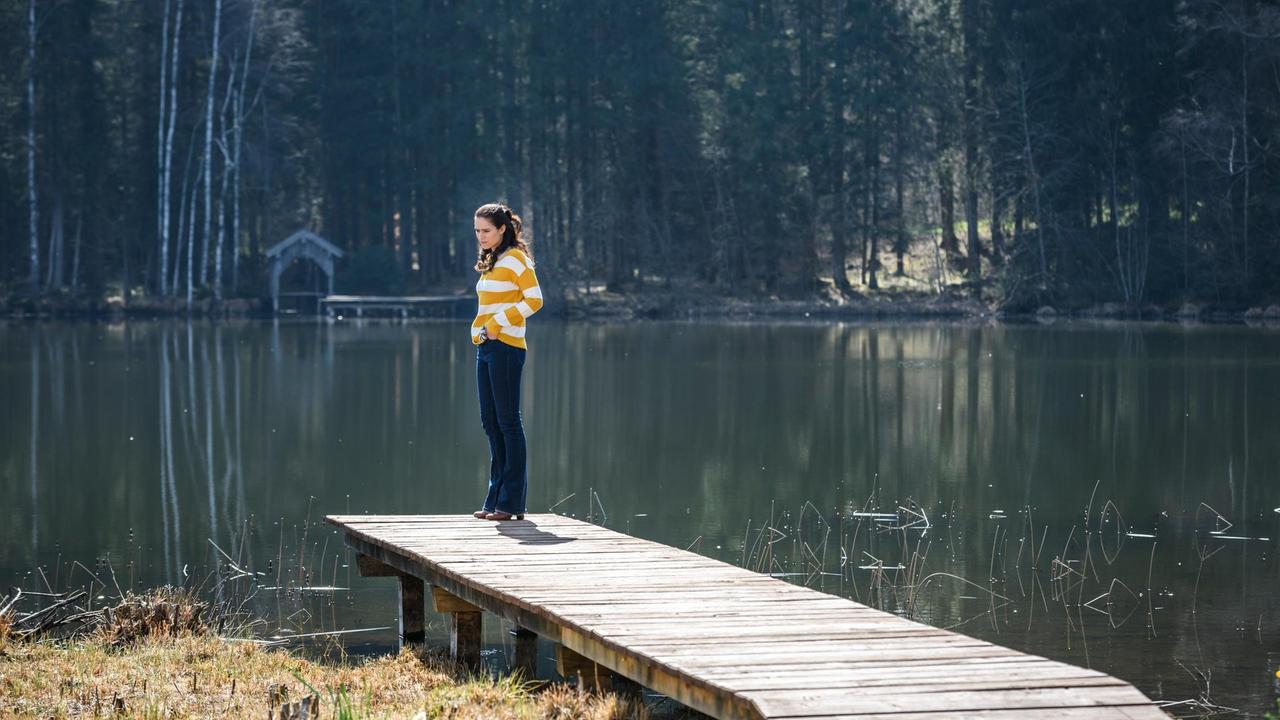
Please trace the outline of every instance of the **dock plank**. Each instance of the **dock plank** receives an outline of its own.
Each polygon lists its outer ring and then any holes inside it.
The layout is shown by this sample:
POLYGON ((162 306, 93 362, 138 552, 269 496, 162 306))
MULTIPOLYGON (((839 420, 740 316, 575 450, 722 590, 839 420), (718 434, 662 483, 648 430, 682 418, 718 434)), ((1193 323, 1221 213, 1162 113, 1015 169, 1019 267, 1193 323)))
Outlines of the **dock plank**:
POLYGON ((1167 717, 1129 683, 1100 672, 1042 658, 916 622, 848 600, 678 549, 563 516, 537 513, 522 521, 496 523, 463 516, 417 515, 334 515, 325 519, 343 530, 347 544, 363 555, 417 577, 459 599, 561 643, 565 649, 716 718, 875 719, 989 718, 993 720, 1046 717, 1142 720, 1167 717))

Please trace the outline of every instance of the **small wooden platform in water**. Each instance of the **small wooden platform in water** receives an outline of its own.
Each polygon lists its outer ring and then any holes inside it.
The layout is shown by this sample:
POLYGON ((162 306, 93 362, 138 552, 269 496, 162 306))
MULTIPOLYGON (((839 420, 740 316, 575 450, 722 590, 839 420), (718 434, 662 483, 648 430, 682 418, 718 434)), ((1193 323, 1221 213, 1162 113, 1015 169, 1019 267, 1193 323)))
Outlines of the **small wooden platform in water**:
POLYGON ((425 585, 429 585, 436 609, 450 614, 451 650, 462 662, 478 661, 481 612, 493 613, 524 629, 517 636, 517 664, 530 666, 533 632, 557 643, 561 673, 580 671, 585 679, 611 675, 627 678, 716 718, 1001 718, 1168 718, 1127 682, 1102 673, 1035 656, 923 624, 692 553, 553 514, 537 514, 522 521, 488 522, 465 516, 329 516, 326 521, 345 529, 346 543, 357 551, 361 574, 398 576, 402 593, 401 636, 408 641, 422 641, 425 585))
POLYGON ((328 295, 318 299, 319 311, 323 314, 333 317, 343 313, 353 314, 357 317, 363 317, 365 313, 384 312, 395 316, 404 317, 434 313, 450 316, 474 311, 475 297, 451 295, 437 296, 376 296, 328 295))

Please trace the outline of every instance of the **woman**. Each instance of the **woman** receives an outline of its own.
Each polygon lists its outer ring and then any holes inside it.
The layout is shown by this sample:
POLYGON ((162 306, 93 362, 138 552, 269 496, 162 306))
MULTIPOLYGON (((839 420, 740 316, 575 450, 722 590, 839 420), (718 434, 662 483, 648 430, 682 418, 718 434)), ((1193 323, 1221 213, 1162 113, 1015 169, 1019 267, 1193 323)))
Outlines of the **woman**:
POLYGON ((480 253, 475 268, 482 275, 476 286, 479 301, 478 312, 471 326, 472 343, 477 345, 477 379, 481 421, 491 449, 488 492, 482 509, 472 513, 477 519, 500 520, 523 519, 526 499, 526 447, 520 412, 521 376, 526 354, 525 320, 543 305, 542 295, 534 272, 531 252, 521 234, 522 223, 519 217, 502 203, 489 203, 476 210, 473 224, 480 253))

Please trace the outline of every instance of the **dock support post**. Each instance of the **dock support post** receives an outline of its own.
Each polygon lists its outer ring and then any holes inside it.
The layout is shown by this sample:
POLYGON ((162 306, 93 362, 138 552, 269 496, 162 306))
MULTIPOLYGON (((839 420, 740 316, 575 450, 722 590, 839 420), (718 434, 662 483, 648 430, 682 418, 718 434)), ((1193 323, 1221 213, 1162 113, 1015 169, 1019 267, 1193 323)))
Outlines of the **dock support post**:
POLYGON ((515 643, 514 661, 511 670, 520 672, 525 680, 536 677, 536 668, 537 660, 536 647, 537 635, 534 631, 517 626, 512 632, 515 643))
POLYGON ((398 636, 401 647, 414 644, 422 645, 425 641, 425 601, 424 594, 425 586, 422 579, 405 573, 370 556, 360 554, 356 557, 358 574, 362 577, 397 577, 400 593, 399 630, 398 636))
POLYGON ((454 612, 450 614, 449 626, 450 630, 450 653, 455 662, 473 668, 479 667, 482 630, 482 612, 454 612))
POLYGON ((401 647, 408 645, 422 645, 425 641, 424 582, 419 577, 403 574, 398 575, 401 600, 399 619, 399 628, 401 647))
POLYGON ((453 660, 468 667, 478 667, 480 662, 480 653, 482 638, 482 613, 481 609, 436 586, 432 586, 433 607, 438 612, 447 613, 449 617, 450 645, 450 654, 453 660))

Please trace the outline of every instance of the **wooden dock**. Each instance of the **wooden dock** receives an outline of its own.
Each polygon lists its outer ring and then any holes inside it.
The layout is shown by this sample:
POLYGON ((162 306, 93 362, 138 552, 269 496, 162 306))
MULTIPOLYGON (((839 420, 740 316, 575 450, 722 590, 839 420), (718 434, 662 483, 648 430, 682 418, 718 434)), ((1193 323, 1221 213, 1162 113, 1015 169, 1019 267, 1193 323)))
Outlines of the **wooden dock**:
POLYGON ((424 598, 429 594, 436 610, 449 614, 451 652, 462 662, 478 663, 482 612, 489 612, 517 625, 516 665, 531 668, 535 634, 555 641, 561 674, 580 673, 584 681, 626 678, 716 718, 840 718, 913 720, 927 718, 1168 718, 1147 697, 1127 683, 1106 674, 1031 655, 927 625, 695 554, 554 514, 536 514, 522 521, 488 522, 465 516, 382 515, 330 516, 327 521, 344 529, 346 543, 356 551, 361 574, 399 577, 401 592, 401 633, 403 641, 421 642, 424 629, 424 598))
POLYGON ((474 311, 476 301, 474 295, 468 296, 445 295, 441 296, 380 296, 326 295, 318 300, 319 312, 330 317, 335 317, 344 313, 362 317, 367 313, 386 313, 393 316, 406 317, 413 315, 434 314, 448 316, 465 315, 474 311))

